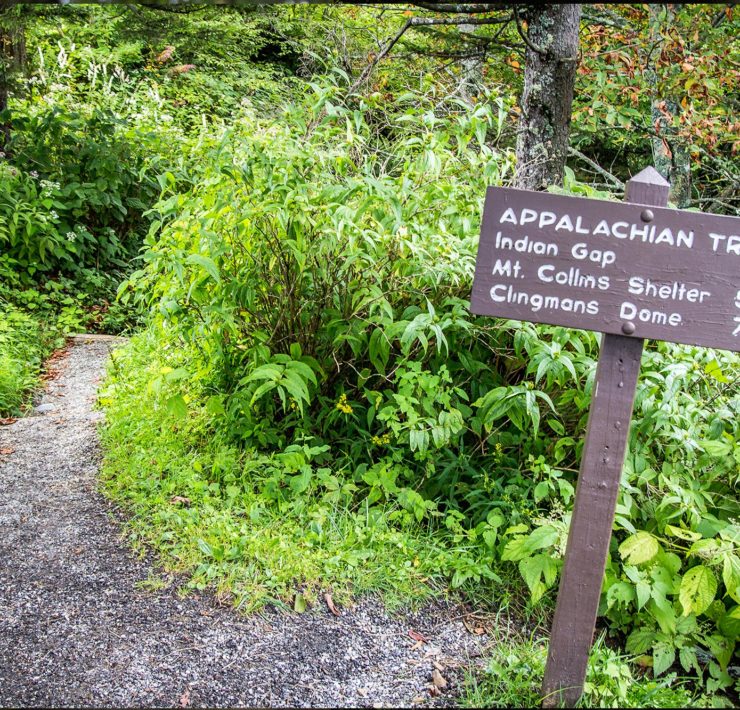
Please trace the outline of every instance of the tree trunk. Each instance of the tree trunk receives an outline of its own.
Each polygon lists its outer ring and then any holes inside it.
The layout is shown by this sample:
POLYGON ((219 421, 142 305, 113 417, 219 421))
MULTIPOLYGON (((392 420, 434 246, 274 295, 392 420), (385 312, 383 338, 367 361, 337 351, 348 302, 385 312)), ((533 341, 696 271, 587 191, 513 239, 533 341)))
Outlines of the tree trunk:
POLYGON ((578 35, 581 12, 581 4, 542 4, 528 6, 528 45, 526 51, 524 82, 516 152, 517 158, 516 186, 523 189, 541 190, 552 184, 562 184, 569 141, 572 102, 578 55, 578 35))
POLYGON ((686 142, 677 135, 674 120, 682 110, 680 105, 674 96, 661 96, 657 72, 655 68, 656 56, 660 55, 661 47, 664 41, 662 30, 669 27, 673 19, 673 9, 670 5, 649 4, 650 35, 653 51, 648 63, 645 74, 652 89, 653 97, 651 116, 656 135, 652 139, 652 149, 654 166, 658 171, 671 185, 669 199, 680 208, 690 205, 691 191, 690 156, 686 142))
MULTIPOLYGON (((11 61, 10 50, 11 42, 10 33, 6 27, 0 24, 0 115, 8 108, 9 84, 9 78, 11 61)), ((0 119, 0 151, 4 152, 10 137, 10 127, 6 121, 0 119)))
MULTIPOLYGON (((483 80, 483 63, 480 57, 468 57, 461 60, 462 70, 462 75, 459 90, 462 99, 468 104, 472 103, 472 97, 479 95, 483 80)), ((458 31, 469 35, 475 31, 476 25, 463 23, 458 25, 458 31)))

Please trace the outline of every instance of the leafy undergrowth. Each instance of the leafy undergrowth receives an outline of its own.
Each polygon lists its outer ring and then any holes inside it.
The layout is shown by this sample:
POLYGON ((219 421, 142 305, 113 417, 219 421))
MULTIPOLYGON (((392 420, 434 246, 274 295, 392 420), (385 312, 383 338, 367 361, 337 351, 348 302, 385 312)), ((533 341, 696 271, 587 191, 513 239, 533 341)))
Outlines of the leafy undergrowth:
MULTIPOLYGON (((696 691, 690 678, 681 677, 674 672, 655 679, 649 677, 630 663, 630 657, 617 652, 607 646, 602 635, 594 645, 590 655, 583 695, 576 707, 618 707, 651 708, 706 707, 732 707, 731 703, 718 696, 711 697, 696 691)), ((547 655, 547 639, 532 637, 515 640, 504 640, 494 646, 484 673, 468 676, 461 707, 539 707, 542 701, 540 691, 547 655)))
POLYGON ((39 385, 39 376, 44 359, 59 341, 40 321, 9 305, 0 303, 0 418, 18 415, 32 392, 39 385))
POLYGON ((381 592, 389 608, 422 601, 445 591, 449 577, 459 571, 465 578, 486 579, 490 589, 496 577, 469 541, 412 524, 399 505, 351 505, 351 484, 320 463, 323 447, 312 446, 308 437, 274 456, 236 449, 217 427, 203 392, 189 385, 184 396, 188 411, 181 410, 171 392, 188 358, 183 351, 161 353, 150 331, 134 337, 129 346, 114 353, 107 387, 99 395, 108 420, 101 436, 106 454, 102 477, 105 492, 129 512, 128 535, 135 546, 155 549, 165 570, 187 574, 189 589, 215 588, 220 597, 247 611, 271 604, 302 610, 316 600, 318 591, 332 589, 338 604, 366 591, 381 592), (288 495, 278 502, 264 492, 276 484, 275 477, 282 477, 288 495), (298 470, 314 474, 310 483, 304 484, 298 470))
MULTIPOLYGON (((552 605, 562 563, 599 345, 595 333, 475 317, 468 310, 482 196, 487 184, 502 184, 511 173, 512 155, 485 142, 498 128, 495 94, 471 108, 418 92, 384 105, 378 96, 351 104, 330 82, 313 85, 304 105, 289 106, 279 124, 245 113, 216 145, 203 146, 201 180, 191 185, 165 180, 139 270, 120 287, 122 296, 150 310, 148 330, 133 342, 109 380, 106 478, 109 493, 133 509, 132 535, 161 551, 170 566, 192 575, 192 586, 212 585, 249 609, 273 599, 299 608, 322 587, 333 586, 339 595, 375 589, 400 601, 423 598, 437 590, 460 590, 494 604, 504 595, 527 593, 531 607, 552 605)), ((740 628, 740 508, 736 496, 740 458, 740 394, 736 380, 737 354, 652 342, 645 350, 600 609, 611 638, 658 677, 681 670, 712 692, 730 691, 735 682, 729 673, 740 628)), ((566 189, 591 194, 568 179, 566 189)))

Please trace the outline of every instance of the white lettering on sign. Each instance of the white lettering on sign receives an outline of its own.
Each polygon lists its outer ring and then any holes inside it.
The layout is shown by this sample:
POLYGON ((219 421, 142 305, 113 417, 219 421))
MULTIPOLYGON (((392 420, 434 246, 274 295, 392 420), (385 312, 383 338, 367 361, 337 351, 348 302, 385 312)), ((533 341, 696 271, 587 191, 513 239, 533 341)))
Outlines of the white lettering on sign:
POLYGON ((681 314, 676 312, 668 314, 662 311, 645 308, 640 309, 632 303, 626 301, 621 304, 620 311, 620 318, 627 321, 631 321, 638 320, 642 322, 662 325, 679 326, 682 322, 681 314))
POLYGON ((571 253, 574 258, 582 260, 588 260, 592 262, 600 264, 601 268, 605 268, 607 265, 615 263, 616 259, 616 255, 613 251, 594 249, 590 249, 586 243, 577 243, 571 248, 571 253))
POLYGON ((508 237, 502 236, 501 231, 498 231, 496 236, 495 245, 497 249, 513 250, 519 253, 533 253, 538 255, 557 256, 559 252, 557 244, 530 240, 528 236, 515 240, 508 237))
POLYGON ((573 313, 587 313, 591 315, 597 315, 599 311, 599 303, 595 300, 585 301, 568 297, 562 298, 558 296, 524 292, 515 290, 512 285, 496 284, 490 288, 490 297, 494 302, 503 303, 510 303, 528 305, 532 311, 536 313, 542 309, 568 312, 573 313))
POLYGON ((628 204, 493 187, 487 190, 471 303, 473 313, 644 338, 740 350, 740 289, 738 261, 740 254, 740 219, 682 211, 639 201, 628 204))
POLYGON ((715 253, 720 249, 720 244, 724 247, 725 253, 730 254, 740 255, 740 236, 736 235, 728 235, 711 232, 710 231, 709 236, 712 241, 712 248, 715 253))
POLYGON ((519 260, 508 260, 497 259, 492 269, 492 274, 502 276, 512 276, 518 279, 521 269, 521 265, 519 260))
POLYGON ((596 277, 590 274, 583 274, 579 268, 571 267, 567 270, 555 271, 556 267, 551 264, 543 264, 538 268, 537 275, 540 281, 547 283, 554 283, 581 288, 608 290, 610 286, 610 281, 609 276, 604 275, 596 277))
POLYGON ((703 303, 705 298, 711 297, 711 292, 695 288, 688 288, 685 283, 679 282, 657 283, 648 278, 636 276, 630 278, 628 282, 629 286, 628 289, 629 293, 638 296, 642 295, 650 297, 656 297, 665 300, 685 300, 692 303, 703 303))
MULTIPOLYGON (((584 218, 577 214, 574 218, 569 214, 558 215, 554 212, 545 210, 539 211, 529 208, 522 208, 518 213, 511 207, 504 211, 499 220, 499 224, 512 224, 518 226, 532 225, 540 229, 554 224, 554 231, 565 231, 577 234, 611 237, 653 244, 660 244, 691 249, 694 244, 694 230, 673 229, 656 225, 618 221, 613 222, 603 219, 594 225, 584 224, 584 218)), ((740 237, 733 235, 728 238, 726 235, 710 234, 715 241, 714 251, 718 240, 725 240, 728 253, 740 253, 740 237)))

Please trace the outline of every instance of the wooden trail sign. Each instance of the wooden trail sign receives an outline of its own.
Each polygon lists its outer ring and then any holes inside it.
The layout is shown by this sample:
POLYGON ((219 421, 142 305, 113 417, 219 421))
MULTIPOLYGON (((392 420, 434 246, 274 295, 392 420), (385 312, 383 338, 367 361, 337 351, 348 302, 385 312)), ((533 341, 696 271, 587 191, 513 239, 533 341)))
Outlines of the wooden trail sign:
POLYGON ((667 209, 669 184, 650 166, 627 183, 626 203, 620 203, 502 188, 487 189, 471 302, 472 313, 601 331, 603 336, 542 689, 544 707, 573 706, 581 696, 594 631, 645 337, 740 351, 740 219, 667 209))
POLYGON ((667 184, 652 167, 630 180, 628 203, 579 198, 503 188, 489 188, 486 198, 471 303, 473 313, 656 339, 740 351, 740 219, 658 207, 667 202, 658 196, 667 190, 667 184))

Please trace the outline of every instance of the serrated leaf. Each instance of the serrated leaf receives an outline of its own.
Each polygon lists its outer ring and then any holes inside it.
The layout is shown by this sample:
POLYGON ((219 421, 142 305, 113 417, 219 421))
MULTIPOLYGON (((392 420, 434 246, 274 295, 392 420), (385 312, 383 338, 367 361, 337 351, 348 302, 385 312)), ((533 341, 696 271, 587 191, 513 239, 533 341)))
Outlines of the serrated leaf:
POLYGON ((653 671, 655 678, 670 668, 675 661, 676 653, 675 647, 666 643, 655 644, 653 651, 653 671))
POLYGON ((668 634, 672 635, 676 632, 677 622, 677 616, 672 604, 653 590, 652 596, 648 606, 659 625, 662 632, 668 634))
POLYGON ((713 457, 722 458, 729 456, 732 451, 732 446, 729 442, 705 439, 700 442, 701 448, 708 454, 713 457))
POLYGON ((646 531, 639 531, 626 539, 619 547, 619 552, 625 562, 629 564, 636 565, 642 564, 653 560, 657 555, 661 549, 659 544, 655 537, 646 531))
POLYGON ((615 600, 622 603, 624 606, 630 604, 635 598, 635 589, 633 585, 624 581, 617 581, 608 588, 607 593, 607 600, 610 607, 615 600))
POLYGON ((627 652, 636 655, 641 655, 648 651, 652 645, 656 635, 654 631, 642 628, 634 630, 629 636, 626 642, 626 648, 627 652))
POLYGON ((531 593, 531 599, 532 603, 536 603, 547 589, 553 585, 557 575, 558 563, 555 559, 548 555, 543 554, 539 554, 532 557, 522 559, 519 563, 519 569, 521 574, 531 593))
POLYGON ((679 593, 679 599, 684 610, 684 615, 693 614, 699 615, 707 609, 714 599, 717 589, 717 581, 711 570, 703 565, 697 565, 686 572, 681 582, 679 593))
POLYGON ((534 551, 552 546, 559 539, 559 533, 554 527, 547 525, 534 529, 527 539, 527 547, 529 551, 534 551))
POLYGON ((679 658, 681 665, 685 671, 689 672, 693 669, 700 673, 700 670, 695 650, 690 647, 684 647, 679 650, 679 658))
POLYGON ((507 542, 502 553, 502 560, 517 562, 530 554, 526 546, 526 537, 517 537, 507 542))
POLYGON ((702 557, 706 559, 711 559, 716 553, 719 547, 717 540, 713 539, 701 539, 692 544, 689 550, 689 553, 702 557))

